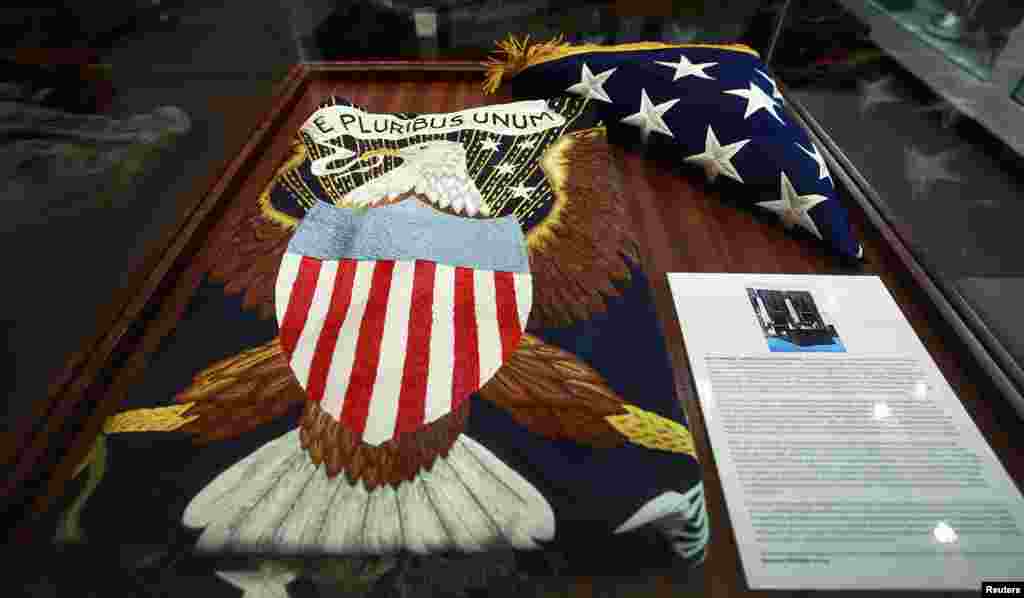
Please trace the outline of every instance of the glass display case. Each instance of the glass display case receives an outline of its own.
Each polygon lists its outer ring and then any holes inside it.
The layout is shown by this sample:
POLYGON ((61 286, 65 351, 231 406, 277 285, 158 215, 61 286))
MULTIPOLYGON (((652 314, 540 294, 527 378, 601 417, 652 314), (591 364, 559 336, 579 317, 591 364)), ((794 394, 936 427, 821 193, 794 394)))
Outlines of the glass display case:
POLYGON ((911 2, 872 0, 843 0, 841 4, 859 19, 871 26, 874 40, 881 49, 948 101, 959 103, 961 111, 971 116, 1019 153, 1022 125, 1016 114, 1014 94, 1024 76, 1024 63, 1019 55, 1024 44, 1020 28, 1024 7, 982 0, 942 3, 935 0, 918 0, 911 2))
POLYGON ((950 317, 961 322, 978 341, 978 350, 992 357, 991 371, 1018 404, 1023 381, 1020 365, 1024 359, 1024 329, 1014 307, 1024 287, 1024 261, 1020 256, 1017 223, 1024 214, 1021 198, 1021 156, 1024 151, 1024 107, 1020 104, 1024 62, 1024 7, 997 2, 936 2, 932 0, 842 0, 838 2, 791 2, 771 65, 788 86, 793 109, 804 116, 837 161, 832 165, 847 177, 849 185, 892 226, 948 306, 950 317), (843 22, 862 33, 856 43, 815 57, 814 49, 824 43, 806 25, 824 19, 843 22))
MULTIPOLYGON (((678 401, 685 407, 707 494, 711 554, 704 580, 666 560, 646 562, 652 544, 639 534, 598 558, 564 567, 558 550, 522 557, 517 580, 566 595, 746 595, 745 581, 722 489, 728 472, 717 468, 681 336, 664 272, 735 272, 878 275, 1013 479, 1021 480, 1024 401, 1024 320, 1018 315, 1024 271, 1019 242, 1024 199, 1024 3, 986 0, 316 0, 302 3, 124 0, 112 21, 81 0, 0 17, 13 45, 0 91, 7 127, 4 238, 12 287, 0 304, 7 348, 6 418, 26 442, 8 450, 10 513, 32 510, 44 544, 59 532, 74 538, 78 516, 106 476, 105 426, 128 397, 162 414, 139 425, 138 455, 145 455, 154 431, 177 432, 186 416, 173 405, 197 370, 167 370, 159 361, 176 352, 212 364, 235 353, 227 329, 239 322, 262 335, 280 334, 274 320, 238 314, 253 307, 246 293, 215 277, 220 264, 270 254, 262 231, 252 234, 252 255, 227 250, 241 226, 261 222, 241 209, 264 201, 269 184, 295 167, 295 132, 323 99, 337 95, 382 112, 424 114, 500 101, 484 92, 483 60, 509 35, 597 44, 638 42, 748 44, 770 70, 747 90, 777 119, 776 108, 807 132, 816 152, 802 147, 842 202, 868 259, 838 259, 808 235, 784 231, 775 215, 743 207, 696 175, 688 179, 634 147, 611 146, 630 190, 623 208, 646 246, 639 251, 659 319, 678 401), (65 171, 86 172, 102 196, 65 171), (178 336, 185 323, 195 336, 178 336)), ((289 569, 197 580, 178 561, 195 540, 174 531, 167 547, 142 542, 126 548, 96 532, 109 546, 74 544, 51 566, 50 553, 33 559, 55 583, 81 554, 138 573, 138 585, 178 582, 170 593, 214 591, 314 595, 311 581, 297 582, 289 569)), ((839 344, 832 308, 805 292, 755 286, 739 299, 753 308, 752 326, 797 347, 839 344)), ((122 472, 150 513, 129 527, 112 508, 111 527, 162 534, 180 522, 165 506, 185 504, 170 472, 200 449, 183 439, 161 466, 137 457, 135 467, 161 482, 151 488, 122 472)), ((315 581, 372 595, 406 595, 406 577, 385 561, 376 568, 319 571, 315 581)), ((466 585, 484 567, 504 571, 505 564, 444 556, 413 581, 429 586, 436 571, 452 574, 458 595, 483 594, 491 581, 466 585)), ((257 380, 224 409, 225 430, 255 413, 246 393, 274 386, 257 380)), ((590 323, 560 332, 583 347, 600 339, 590 323)), ((245 270, 264 284, 278 273, 245 270)), ((80 579, 99 584, 104 576, 88 571, 80 579)), ((503 595, 528 595, 513 584, 503 595)), ((739 151, 731 139, 719 151, 739 151)))

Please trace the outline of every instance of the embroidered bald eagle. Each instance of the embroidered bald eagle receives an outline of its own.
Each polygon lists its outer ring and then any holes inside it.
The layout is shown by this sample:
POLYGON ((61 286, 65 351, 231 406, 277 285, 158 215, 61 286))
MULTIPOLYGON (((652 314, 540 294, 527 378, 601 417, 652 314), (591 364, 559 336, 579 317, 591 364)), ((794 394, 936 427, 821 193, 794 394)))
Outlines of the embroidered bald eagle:
MULTIPOLYGON (((268 443, 217 477, 190 502, 183 519, 188 526, 202 529, 199 548, 335 554, 359 552, 478 550, 494 546, 532 548, 554 536, 554 514, 541 492, 466 431, 474 396, 499 408, 536 436, 606 449, 630 442, 649 449, 694 455, 692 439, 684 426, 624 402, 596 371, 570 353, 544 342, 530 331, 563 326, 601 313, 639 260, 623 211, 621 191, 602 128, 552 132, 550 138, 512 140, 524 157, 542 143, 535 162, 549 199, 537 218, 523 219, 516 207, 529 199, 507 193, 512 174, 483 186, 505 193, 502 203, 481 194, 482 152, 468 154, 465 143, 442 139, 336 155, 347 162, 315 182, 317 201, 308 202, 299 177, 321 153, 302 138, 259 199, 214 242, 209 274, 231 293, 243 293, 246 306, 280 322, 279 338, 207 367, 176 400, 186 408, 175 427, 202 443, 236 437, 303 406, 298 428, 268 443), (429 248, 406 234, 423 221, 429 248), (362 178, 345 191, 337 191, 345 175, 362 178)), ((666 514, 657 508, 643 510, 622 525, 628 530, 666 514)), ((675 532, 675 540, 701 544, 707 529, 699 526, 692 539, 675 532)), ((120 419, 113 418, 107 430, 117 431, 120 419)))
POLYGON ((483 204, 482 197, 467 169, 465 148, 461 143, 443 140, 435 140, 396 150, 380 150, 368 152, 349 164, 348 168, 336 172, 340 174, 354 168, 360 162, 369 162, 369 167, 389 156, 400 161, 400 165, 386 174, 363 185, 347 195, 346 201, 354 206, 363 207, 380 202, 391 202, 411 193, 419 194, 434 206, 449 210, 455 214, 473 217, 490 215, 487 206, 483 204))

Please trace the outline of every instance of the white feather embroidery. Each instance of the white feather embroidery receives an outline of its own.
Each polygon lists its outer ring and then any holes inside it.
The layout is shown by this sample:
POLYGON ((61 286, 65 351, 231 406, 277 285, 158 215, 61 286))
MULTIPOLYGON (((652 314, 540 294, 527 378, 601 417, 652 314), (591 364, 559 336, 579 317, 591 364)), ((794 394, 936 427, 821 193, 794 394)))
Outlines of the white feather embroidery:
POLYGON ((403 528, 411 531, 406 537, 406 547, 409 551, 419 554, 427 554, 441 550, 450 543, 448 534, 438 517, 423 488, 423 479, 418 477, 410 483, 404 483, 399 486, 398 493, 402 506, 402 522, 403 528))
POLYGON ((361 481, 352 486, 342 473, 329 481, 322 466, 314 466, 300 445, 298 429, 271 441, 221 474, 192 499, 182 519, 187 527, 204 528, 196 548, 202 552, 230 550, 283 554, 383 554, 405 549, 420 554, 444 550, 477 551, 499 546, 520 549, 538 549, 538 542, 552 539, 555 531, 554 512, 538 490, 479 443, 464 435, 458 438, 446 458, 439 458, 431 469, 396 487, 382 486, 368 492, 361 481))

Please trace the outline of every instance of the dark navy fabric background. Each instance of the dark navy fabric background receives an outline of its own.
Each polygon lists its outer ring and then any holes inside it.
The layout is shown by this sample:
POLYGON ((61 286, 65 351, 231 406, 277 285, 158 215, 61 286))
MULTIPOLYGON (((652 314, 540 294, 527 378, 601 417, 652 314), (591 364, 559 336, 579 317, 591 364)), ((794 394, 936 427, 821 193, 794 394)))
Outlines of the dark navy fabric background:
MULTIPOLYGON (((699 466, 693 458, 683 455, 646 449, 629 443, 614 449, 593 449, 568 441, 551 441, 532 434, 519 426, 499 407, 474 398, 468 432, 505 461, 512 464, 542 490, 554 509, 558 521, 571 521, 612 531, 649 500, 667 490, 685 491, 701 480, 699 466)), ((683 423, 685 419, 675 393, 673 375, 646 278, 638 268, 633 268, 632 281, 619 298, 612 299, 606 313, 564 329, 553 329, 538 334, 543 340, 572 352, 598 371, 624 400, 647 410, 683 423)))

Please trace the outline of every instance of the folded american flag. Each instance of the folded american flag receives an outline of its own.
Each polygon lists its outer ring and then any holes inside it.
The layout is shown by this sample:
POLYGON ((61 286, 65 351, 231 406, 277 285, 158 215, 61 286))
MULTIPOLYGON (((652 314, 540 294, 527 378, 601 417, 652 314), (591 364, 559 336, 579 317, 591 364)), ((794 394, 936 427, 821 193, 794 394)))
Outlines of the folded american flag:
POLYGON ((804 130, 786 115, 784 98, 756 51, 744 45, 669 44, 645 42, 613 46, 573 45, 556 40, 537 44, 511 38, 498 44, 498 54, 488 62, 487 92, 495 92, 505 79, 509 92, 514 96, 547 97, 567 93, 583 96, 598 105, 612 140, 628 141, 632 137, 638 138, 659 154, 703 170, 710 182, 730 180, 747 185, 747 203, 777 213, 786 227, 800 226, 845 257, 862 258, 862 247, 852 232, 824 159, 804 130))

